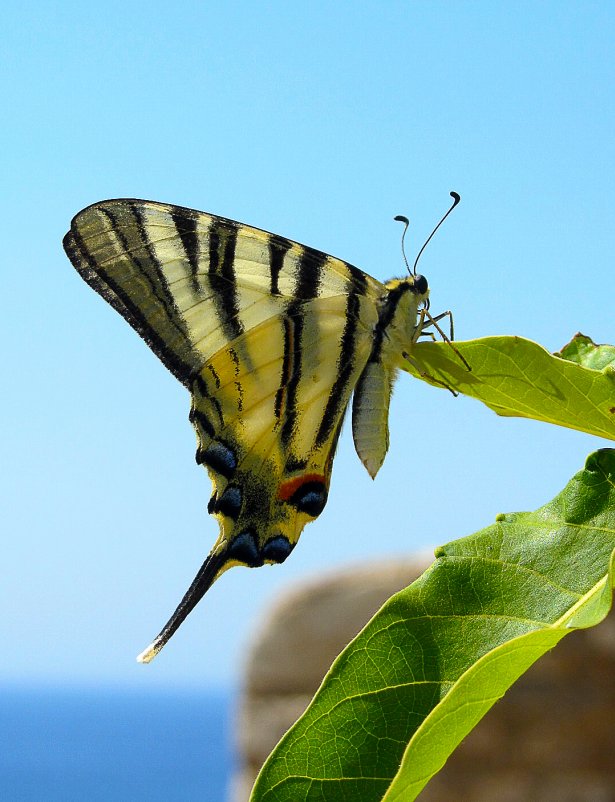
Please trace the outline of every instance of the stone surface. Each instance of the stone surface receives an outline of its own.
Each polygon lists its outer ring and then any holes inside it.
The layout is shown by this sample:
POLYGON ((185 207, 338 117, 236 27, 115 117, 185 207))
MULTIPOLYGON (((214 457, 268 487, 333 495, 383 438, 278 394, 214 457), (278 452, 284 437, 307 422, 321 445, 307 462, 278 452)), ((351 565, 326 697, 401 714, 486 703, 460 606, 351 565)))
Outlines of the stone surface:
MULTIPOLYGON (((572 633, 525 674, 464 741, 420 796, 421 802, 440 802, 445 799, 463 802, 615 802, 615 615, 594 629, 572 633)), ((279 600, 267 614, 254 638, 246 664, 244 686, 239 707, 236 737, 241 766, 231 789, 231 802, 246 802, 258 769, 278 740, 303 712, 335 657, 390 596, 420 576, 431 560, 428 556, 416 556, 337 572, 303 584, 279 600)))

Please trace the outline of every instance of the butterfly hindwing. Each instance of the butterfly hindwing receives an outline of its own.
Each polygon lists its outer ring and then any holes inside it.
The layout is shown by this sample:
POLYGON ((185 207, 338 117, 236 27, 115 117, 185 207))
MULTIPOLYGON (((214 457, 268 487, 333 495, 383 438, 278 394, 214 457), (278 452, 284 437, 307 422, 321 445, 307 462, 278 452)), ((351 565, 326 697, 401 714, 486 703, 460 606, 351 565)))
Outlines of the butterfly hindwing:
POLYGON ((233 538, 247 531, 251 532, 257 547, 253 562, 280 561, 266 556, 266 545, 274 538, 279 545, 284 537, 292 549, 304 525, 320 513, 327 497, 333 453, 350 394, 370 353, 371 341, 365 332, 354 340, 353 360, 348 361, 350 368, 340 373, 335 364, 327 361, 322 328, 333 342, 342 338, 348 320, 345 313, 346 298, 313 299, 302 306, 301 317, 277 317, 263 322, 214 355, 203 368, 194 382, 192 416, 199 440, 197 460, 208 467, 214 486, 210 510, 220 518, 222 542, 230 544, 233 538), (303 347, 296 348, 300 330, 303 347), (232 503, 228 507, 230 486, 232 503))

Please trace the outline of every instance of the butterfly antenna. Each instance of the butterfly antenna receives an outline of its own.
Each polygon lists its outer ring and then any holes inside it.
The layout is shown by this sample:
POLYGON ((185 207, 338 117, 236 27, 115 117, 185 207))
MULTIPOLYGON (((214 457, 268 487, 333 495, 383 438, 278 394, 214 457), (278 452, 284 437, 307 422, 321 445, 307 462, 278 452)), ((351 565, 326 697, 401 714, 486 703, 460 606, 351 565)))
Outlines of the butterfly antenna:
POLYGON ((407 230, 409 226, 409 219, 402 215, 396 215, 393 220, 401 222, 404 224, 404 230, 402 235, 401 246, 403 258, 409 273, 411 273, 410 267, 406 256, 404 244, 405 237, 407 230))
POLYGON ((418 262, 424 250, 438 229, 456 206, 460 201, 460 195, 452 190, 450 194, 454 202, 435 227, 420 250, 414 263, 412 274, 416 276, 416 270, 418 262))

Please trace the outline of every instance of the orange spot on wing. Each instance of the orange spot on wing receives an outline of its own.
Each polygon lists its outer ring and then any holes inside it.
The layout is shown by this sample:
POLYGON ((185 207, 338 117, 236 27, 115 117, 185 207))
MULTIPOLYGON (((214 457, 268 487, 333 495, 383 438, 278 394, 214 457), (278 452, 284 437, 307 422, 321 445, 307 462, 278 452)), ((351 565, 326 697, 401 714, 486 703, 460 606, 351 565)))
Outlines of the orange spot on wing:
POLYGON ((327 484, 326 477, 322 475, 313 473, 314 474, 306 474, 296 477, 281 484, 278 491, 278 498, 284 501, 288 501, 301 486, 309 482, 317 482, 322 483, 326 488, 327 484))

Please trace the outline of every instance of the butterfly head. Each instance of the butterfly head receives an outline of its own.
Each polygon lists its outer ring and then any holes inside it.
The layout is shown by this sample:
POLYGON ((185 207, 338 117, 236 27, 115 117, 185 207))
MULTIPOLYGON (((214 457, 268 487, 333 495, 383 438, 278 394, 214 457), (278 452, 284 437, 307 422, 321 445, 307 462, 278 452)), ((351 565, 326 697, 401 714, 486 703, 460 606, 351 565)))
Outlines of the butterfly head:
POLYGON ((422 309, 429 309, 429 285, 424 275, 411 275, 401 279, 391 279, 385 285, 387 292, 383 297, 379 325, 386 330, 389 337, 395 329, 406 330, 408 321, 413 331, 417 314, 422 309))
POLYGON ((410 296, 413 298, 412 306, 416 302, 416 308, 419 312, 422 309, 428 310, 430 305, 429 298, 430 289, 426 277, 421 274, 414 274, 405 280, 409 285, 410 296))
POLYGON ((412 291, 415 295, 420 296, 424 296, 424 300, 427 301, 429 292, 429 288, 427 280, 423 275, 419 274, 412 277, 413 279, 413 286, 412 291))

